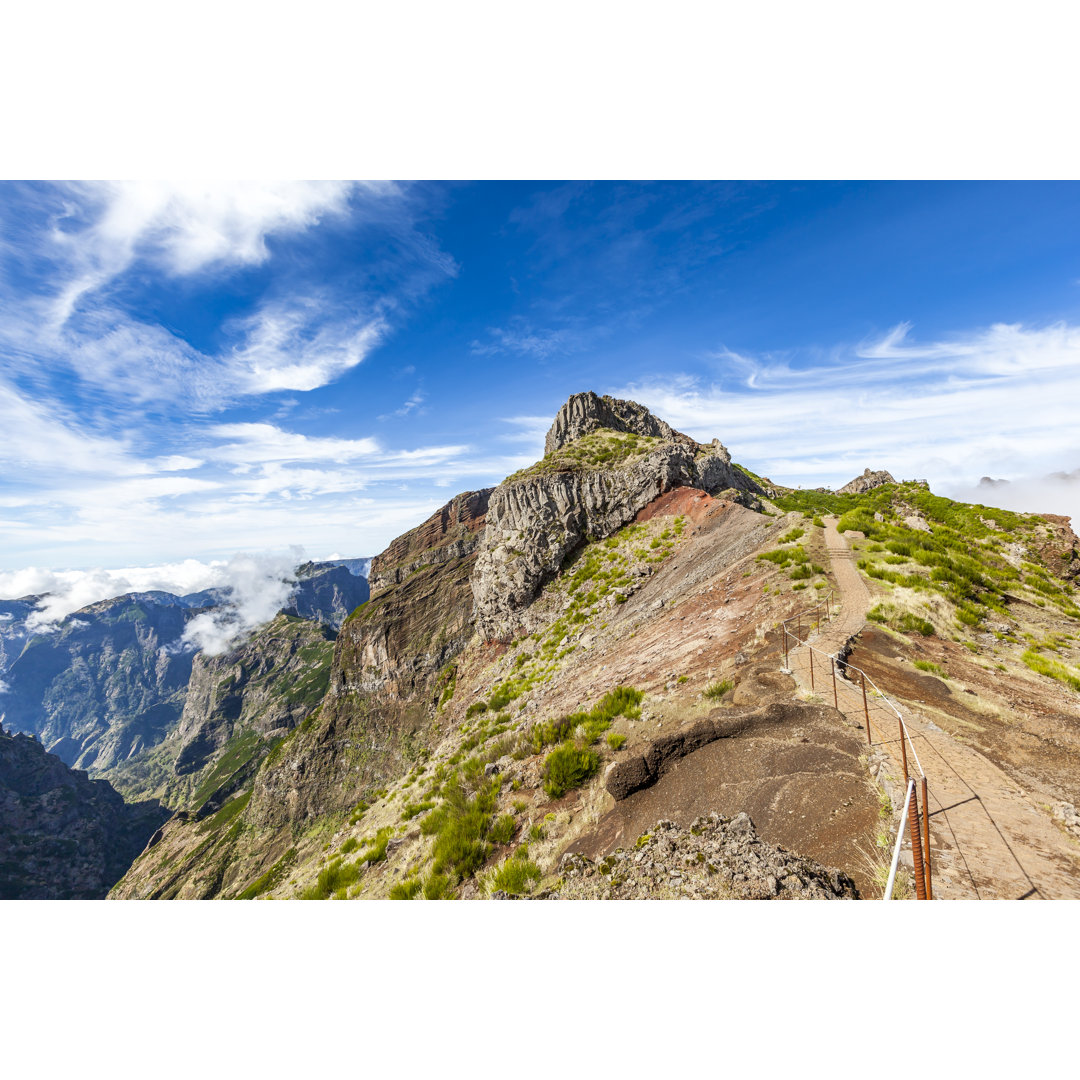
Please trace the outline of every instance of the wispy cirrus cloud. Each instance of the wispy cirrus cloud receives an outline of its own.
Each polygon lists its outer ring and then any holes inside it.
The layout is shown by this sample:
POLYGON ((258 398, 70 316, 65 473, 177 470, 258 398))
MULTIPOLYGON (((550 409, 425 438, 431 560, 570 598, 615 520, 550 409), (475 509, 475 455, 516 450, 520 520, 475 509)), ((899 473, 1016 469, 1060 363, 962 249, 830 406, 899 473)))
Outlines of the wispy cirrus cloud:
MULTIPOLYGON (((721 377, 711 382, 689 374, 658 375, 620 388, 616 393, 642 401, 672 424, 703 440, 719 435, 739 460, 782 483, 838 486, 866 466, 887 468, 898 476, 926 478, 941 489, 971 485, 985 473, 1006 478, 1039 475, 1080 462, 1080 432, 1075 423, 1075 403, 1080 400, 1080 327, 1058 323, 1043 327, 997 324, 926 343, 912 339, 911 327, 903 323, 876 339, 811 355, 753 357, 722 350, 713 355, 721 377)), ((1063 488, 1058 494, 1067 514, 1076 505, 1063 488)))
POLYGON ((504 327, 488 327, 486 340, 475 339, 470 344, 471 351, 476 355, 484 356, 503 355, 518 355, 541 361, 557 356, 568 356, 585 350, 607 335, 609 331, 605 326, 588 326, 578 323, 573 325, 537 327, 524 318, 514 318, 504 327))

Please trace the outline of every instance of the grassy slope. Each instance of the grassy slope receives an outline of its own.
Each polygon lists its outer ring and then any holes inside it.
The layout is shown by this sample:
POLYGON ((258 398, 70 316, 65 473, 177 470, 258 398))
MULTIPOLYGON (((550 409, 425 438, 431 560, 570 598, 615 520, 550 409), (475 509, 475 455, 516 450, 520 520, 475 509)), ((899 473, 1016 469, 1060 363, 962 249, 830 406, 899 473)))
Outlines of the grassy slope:
POLYGON ((1074 584, 1057 576, 1069 560, 1044 550, 1048 532, 1044 518, 945 499, 914 483, 882 486, 861 495, 838 496, 816 491, 787 491, 774 501, 784 510, 801 510, 812 517, 824 511, 840 515, 838 530, 861 532, 865 538, 852 544, 860 569, 881 593, 881 600, 869 614, 871 619, 901 632, 936 635, 964 644, 972 654, 982 655, 1003 672, 1018 664, 1080 692, 1080 613, 1074 584), (912 527, 904 518, 921 518, 931 531, 912 527))

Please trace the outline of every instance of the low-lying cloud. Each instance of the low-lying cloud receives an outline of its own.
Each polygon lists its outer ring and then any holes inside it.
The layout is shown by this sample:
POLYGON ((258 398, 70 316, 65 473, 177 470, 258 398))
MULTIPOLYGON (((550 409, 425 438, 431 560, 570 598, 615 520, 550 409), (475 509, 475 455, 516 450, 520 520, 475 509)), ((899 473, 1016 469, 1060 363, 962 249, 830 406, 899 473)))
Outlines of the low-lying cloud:
POLYGON ((183 644, 212 656, 225 652, 254 630, 270 621, 289 600, 296 588, 295 568, 304 558, 302 549, 294 548, 289 555, 236 555, 224 568, 228 581, 229 597, 224 605, 194 617, 187 625, 181 640, 183 644))
POLYGON ((1037 476, 1021 476, 1010 479, 985 477, 976 485, 947 485, 942 493, 952 498, 1014 511, 1041 514, 1049 513, 1071 517, 1074 528, 1080 528, 1080 469, 1037 476))
POLYGON ((39 596, 36 608, 26 620, 26 629, 35 634, 55 631, 63 620, 87 605, 132 592, 163 591, 180 596, 209 589, 223 590, 227 599, 216 611, 193 618, 181 643, 181 647, 203 649, 214 656, 269 619, 286 603, 295 586, 295 568, 306 558, 303 548, 293 546, 288 553, 251 555, 242 553, 229 560, 202 562, 195 559, 149 567, 57 571, 35 567, 0 573, 0 599, 39 596))

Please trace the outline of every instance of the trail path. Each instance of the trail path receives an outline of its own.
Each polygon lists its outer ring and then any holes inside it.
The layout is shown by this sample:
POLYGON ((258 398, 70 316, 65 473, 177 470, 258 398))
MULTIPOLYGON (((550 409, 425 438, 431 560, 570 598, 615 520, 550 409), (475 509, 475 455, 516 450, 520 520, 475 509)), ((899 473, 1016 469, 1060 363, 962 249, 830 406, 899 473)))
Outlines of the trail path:
MULTIPOLYGON (((934 899, 981 898, 1080 898, 1080 863, 1071 844, 1048 814, 1027 799, 1008 775, 975 750, 957 741, 910 707, 900 705, 915 751, 928 778, 934 899)), ((811 656, 815 691, 827 702, 834 700, 829 661, 821 653, 833 655, 862 627, 872 599, 845 539, 836 530, 836 518, 827 518, 825 537, 839 592, 840 613, 811 631, 804 625, 802 635, 819 653, 813 657, 809 649, 800 646, 789 653, 789 665, 800 687, 811 689, 811 656)), ((889 753, 895 775, 902 784, 903 773, 897 715, 873 692, 867 699, 874 747, 889 753)), ((837 706, 853 721, 864 722, 862 689, 837 678, 837 706)), ((909 762, 911 776, 921 777, 914 760, 909 762)), ((889 685, 880 687, 888 695, 889 685)))

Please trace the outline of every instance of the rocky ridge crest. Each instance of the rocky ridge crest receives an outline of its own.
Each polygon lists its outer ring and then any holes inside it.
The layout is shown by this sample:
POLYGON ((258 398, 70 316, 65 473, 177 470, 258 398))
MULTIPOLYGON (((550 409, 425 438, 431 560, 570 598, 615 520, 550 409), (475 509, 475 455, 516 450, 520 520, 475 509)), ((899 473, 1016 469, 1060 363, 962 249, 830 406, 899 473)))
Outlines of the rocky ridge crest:
POLYGON ((602 540, 633 520, 641 510, 663 494, 681 486, 715 494, 729 490, 736 500, 753 502, 763 491, 750 477, 732 464, 729 452, 716 440, 704 446, 677 432, 638 403, 599 397, 591 392, 572 396, 561 410, 546 439, 549 455, 576 439, 614 423, 614 430, 665 440, 629 463, 592 470, 574 469, 510 476, 492 492, 472 585, 475 598, 477 631, 486 639, 512 637, 523 613, 545 582, 558 572, 566 557, 589 538, 602 540))
POLYGON ((860 476, 854 478, 835 492, 835 494, 862 494, 882 485, 896 483, 895 478, 886 470, 873 471, 867 467, 860 476))

